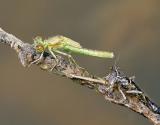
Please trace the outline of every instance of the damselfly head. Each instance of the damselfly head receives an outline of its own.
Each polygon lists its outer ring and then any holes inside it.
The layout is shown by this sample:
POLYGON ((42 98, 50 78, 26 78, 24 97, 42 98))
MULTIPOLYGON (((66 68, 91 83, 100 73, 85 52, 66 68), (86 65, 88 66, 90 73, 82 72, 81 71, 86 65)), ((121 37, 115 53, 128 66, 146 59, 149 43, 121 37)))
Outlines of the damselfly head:
POLYGON ((35 49, 36 49, 37 52, 43 52, 44 50, 44 46, 40 45, 36 45, 35 49))
POLYGON ((37 52, 44 52, 45 50, 45 45, 46 47, 45 41, 41 38, 43 37, 38 36, 34 38, 34 46, 37 52))

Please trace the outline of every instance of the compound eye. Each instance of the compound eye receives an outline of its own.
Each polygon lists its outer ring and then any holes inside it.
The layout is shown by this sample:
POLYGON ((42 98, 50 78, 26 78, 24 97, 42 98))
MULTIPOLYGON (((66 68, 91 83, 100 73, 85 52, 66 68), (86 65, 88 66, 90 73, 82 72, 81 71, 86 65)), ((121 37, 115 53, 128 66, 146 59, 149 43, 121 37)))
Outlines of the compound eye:
POLYGON ((44 51, 44 47, 41 45, 37 45, 36 47, 36 51, 39 52, 43 52, 44 51))

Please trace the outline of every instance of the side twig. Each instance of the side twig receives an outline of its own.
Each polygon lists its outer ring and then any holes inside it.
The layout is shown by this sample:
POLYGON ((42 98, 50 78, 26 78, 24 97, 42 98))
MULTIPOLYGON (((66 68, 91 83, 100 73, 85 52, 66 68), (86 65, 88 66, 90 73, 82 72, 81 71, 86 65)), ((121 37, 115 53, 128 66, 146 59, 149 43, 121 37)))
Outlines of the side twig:
MULTIPOLYGON (((144 92, 139 88, 133 80, 133 79, 128 77, 123 74, 115 67, 113 67, 112 71, 104 77, 103 78, 92 75, 85 69, 80 67, 80 66, 75 65, 69 61, 65 57, 58 55, 56 60, 53 57, 50 53, 44 52, 43 57, 38 62, 36 61, 36 65, 37 65, 42 69, 48 71, 50 71, 61 76, 66 77, 83 85, 95 90, 104 96, 106 100, 116 104, 121 105, 130 109, 142 115, 148 119, 154 124, 156 125, 160 125, 160 108, 148 98, 144 92)), ((41 56, 41 54, 37 53, 32 45, 24 42, 12 35, 6 32, 0 28, 0 43, 4 43, 10 46, 17 52, 19 58, 21 63, 24 67, 28 67, 36 60, 41 56)))

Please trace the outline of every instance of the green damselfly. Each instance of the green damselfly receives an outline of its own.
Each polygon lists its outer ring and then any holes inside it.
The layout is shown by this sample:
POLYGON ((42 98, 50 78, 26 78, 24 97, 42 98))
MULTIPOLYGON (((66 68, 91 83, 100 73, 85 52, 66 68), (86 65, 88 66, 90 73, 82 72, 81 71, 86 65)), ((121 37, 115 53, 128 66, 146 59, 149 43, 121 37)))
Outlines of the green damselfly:
POLYGON ((84 48, 77 42, 76 42, 73 40, 69 38, 59 35, 57 36, 55 36, 48 39, 43 40, 42 37, 36 37, 34 40, 34 46, 37 52, 41 53, 41 57, 42 57, 44 52, 47 50, 51 53, 54 58, 56 59, 56 57, 55 53, 57 53, 68 57, 74 61, 73 57, 69 54, 72 53, 73 53, 85 55, 98 57, 103 58, 113 58, 114 56, 113 52, 101 51, 96 50, 92 50, 84 48))

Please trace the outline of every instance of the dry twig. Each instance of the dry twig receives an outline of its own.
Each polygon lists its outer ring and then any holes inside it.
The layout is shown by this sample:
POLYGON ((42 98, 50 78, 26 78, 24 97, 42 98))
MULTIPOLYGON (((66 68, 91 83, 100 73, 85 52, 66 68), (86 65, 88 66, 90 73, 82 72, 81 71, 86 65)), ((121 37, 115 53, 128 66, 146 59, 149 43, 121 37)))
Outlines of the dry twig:
MULTIPOLYGON (((57 55, 57 60, 54 59, 50 53, 45 52, 42 59, 35 63, 40 67, 40 68, 47 71, 51 71, 61 76, 66 77, 92 89, 94 89, 104 96, 106 100, 116 104, 121 105, 130 109, 144 116, 148 119, 154 124, 156 125, 160 124, 160 110, 158 106, 150 100, 142 90, 134 83, 133 79, 129 78, 124 75, 121 75, 120 71, 119 71, 115 68, 113 69, 111 73, 102 78, 94 76, 87 72, 87 70, 78 66, 76 66, 65 58, 61 56, 57 55)), ((35 60, 39 58, 40 54, 36 52, 33 46, 20 40, 14 36, 6 32, 0 28, 0 43, 4 43, 7 44, 16 51, 20 60, 21 64, 25 67, 29 67, 31 63, 35 60)))

